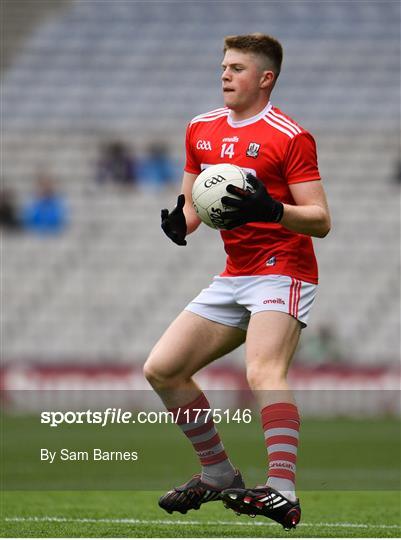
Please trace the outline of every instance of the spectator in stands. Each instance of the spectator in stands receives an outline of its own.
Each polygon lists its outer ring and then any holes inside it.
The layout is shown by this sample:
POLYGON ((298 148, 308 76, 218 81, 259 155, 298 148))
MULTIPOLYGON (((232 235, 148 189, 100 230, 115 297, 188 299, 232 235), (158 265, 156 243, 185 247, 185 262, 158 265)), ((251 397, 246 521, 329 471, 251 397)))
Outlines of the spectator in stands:
POLYGON ((154 142, 149 145, 146 158, 142 162, 139 168, 139 176, 146 187, 150 187, 161 188, 172 184, 176 177, 176 173, 173 161, 169 154, 168 148, 164 143, 158 142, 154 142))
POLYGON ((21 228, 21 223, 18 211, 15 201, 14 191, 3 186, 0 190, 0 228, 13 232, 19 231, 21 228))
POLYGON ((62 232, 68 224, 68 209, 63 195, 56 189, 54 180, 48 174, 39 174, 36 184, 35 193, 31 200, 26 205, 23 212, 23 223, 26 229, 41 234, 54 234, 62 232))
POLYGON ((116 184, 126 187, 133 187, 136 182, 136 165, 134 156, 124 143, 118 141, 114 141, 105 144, 100 149, 100 156, 97 163, 96 170, 96 182, 99 184, 105 184, 110 182, 116 184))

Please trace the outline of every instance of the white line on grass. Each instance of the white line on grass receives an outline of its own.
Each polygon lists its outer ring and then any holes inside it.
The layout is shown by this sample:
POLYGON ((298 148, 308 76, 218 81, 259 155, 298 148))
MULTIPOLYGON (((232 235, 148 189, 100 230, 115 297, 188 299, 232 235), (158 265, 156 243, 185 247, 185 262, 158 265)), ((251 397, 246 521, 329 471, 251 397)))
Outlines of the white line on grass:
MULTIPOLYGON (((256 521, 254 520, 246 522, 236 521, 221 521, 217 520, 213 521, 175 520, 144 520, 129 518, 77 518, 55 517, 48 516, 38 517, 15 517, 3 518, 7 522, 40 522, 73 523, 96 523, 119 524, 142 525, 195 525, 252 526, 276 526, 276 523, 265 521, 256 521)), ((350 528, 356 528, 367 529, 371 528, 384 529, 400 529, 399 525, 372 524, 352 523, 320 523, 302 523, 297 527, 327 527, 350 528)))

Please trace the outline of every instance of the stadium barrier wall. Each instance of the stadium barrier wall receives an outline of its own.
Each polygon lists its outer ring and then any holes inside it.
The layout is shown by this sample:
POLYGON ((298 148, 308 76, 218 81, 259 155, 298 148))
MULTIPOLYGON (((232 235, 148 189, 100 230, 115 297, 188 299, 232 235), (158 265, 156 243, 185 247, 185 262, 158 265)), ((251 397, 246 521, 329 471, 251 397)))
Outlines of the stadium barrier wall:
MULTIPOLYGON (((10 365, 0 369, 0 384, 3 408, 22 413, 41 410, 46 403, 54 406, 70 408, 72 394, 74 407, 93 406, 102 407, 117 406, 129 409, 144 408, 151 410, 162 410, 163 406, 144 378, 140 366, 110 364, 97 366, 74 365, 65 363, 57 366, 36 364, 20 366, 10 365)), ((291 369, 290 382, 304 416, 329 417, 335 416, 356 417, 401 416, 400 394, 401 380, 400 369, 394 366, 373 368, 356 366, 339 366, 327 365, 315 367, 296 365, 291 369)), ((237 368, 211 366, 204 370, 195 377, 200 386, 212 395, 218 395, 220 405, 227 407, 235 406, 246 407, 254 400, 247 385, 244 370, 237 368)))

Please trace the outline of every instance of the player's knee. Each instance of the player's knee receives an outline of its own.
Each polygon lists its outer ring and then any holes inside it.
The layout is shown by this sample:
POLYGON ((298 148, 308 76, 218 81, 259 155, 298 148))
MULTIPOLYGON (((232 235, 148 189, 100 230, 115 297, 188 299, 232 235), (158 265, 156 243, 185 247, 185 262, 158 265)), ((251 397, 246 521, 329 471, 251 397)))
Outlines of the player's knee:
POLYGON ((165 363, 161 359, 151 355, 145 363, 143 369, 143 373, 148 382, 150 383, 153 388, 161 388, 171 386, 174 382, 173 377, 165 368, 165 363))
POLYGON ((254 366, 248 366, 246 371, 246 375, 249 386, 252 390, 256 390, 260 382, 261 377, 260 376, 260 370, 258 369, 254 366))
POLYGON ((286 371, 278 362, 260 363, 254 363, 248 365, 246 374, 248 383, 252 390, 267 390, 271 389, 273 390, 281 386, 286 379, 286 371))
POLYGON ((158 386, 162 383, 164 378, 162 374, 155 364, 151 361, 150 357, 146 362, 143 367, 143 373, 146 380, 150 383, 152 387, 158 386))

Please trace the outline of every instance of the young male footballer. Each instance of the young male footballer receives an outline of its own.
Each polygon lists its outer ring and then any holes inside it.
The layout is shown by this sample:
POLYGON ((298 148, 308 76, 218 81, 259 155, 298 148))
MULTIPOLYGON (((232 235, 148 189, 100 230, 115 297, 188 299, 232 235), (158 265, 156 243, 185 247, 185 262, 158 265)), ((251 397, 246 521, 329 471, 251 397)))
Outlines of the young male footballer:
POLYGON ((227 257, 226 268, 185 309, 169 327, 153 349, 144 367, 145 376, 169 410, 177 413, 177 423, 192 444, 201 464, 201 471, 185 484, 171 490, 161 497, 159 505, 168 512, 198 509, 202 503, 220 499, 236 512, 271 518, 288 529, 297 526, 302 511, 295 493, 295 478, 300 416, 286 378, 290 363, 316 294, 318 273, 311 237, 325 237, 330 229, 330 215, 318 168, 315 142, 310 133, 270 103, 270 96, 279 75, 282 61, 282 46, 277 40, 267 35, 257 33, 249 35, 225 37, 221 79, 225 106, 197 116, 188 125, 186 137, 186 162, 181 194, 173 211, 161 210, 162 228, 170 240, 183 247, 187 238, 201 224, 191 202, 191 188, 198 174, 209 165, 231 162, 246 171, 255 192, 243 191, 230 184, 222 202, 230 208, 223 214, 228 230, 220 231, 227 257), (267 482, 255 488, 245 489, 241 475, 230 461, 212 419, 205 414, 196 416, 195 410, 210 408, 208 400, 192 378, 195 373, 211 362, 235 349, 246 342, 246 366, 247 380, 259 405, 268 457, 267 482))

